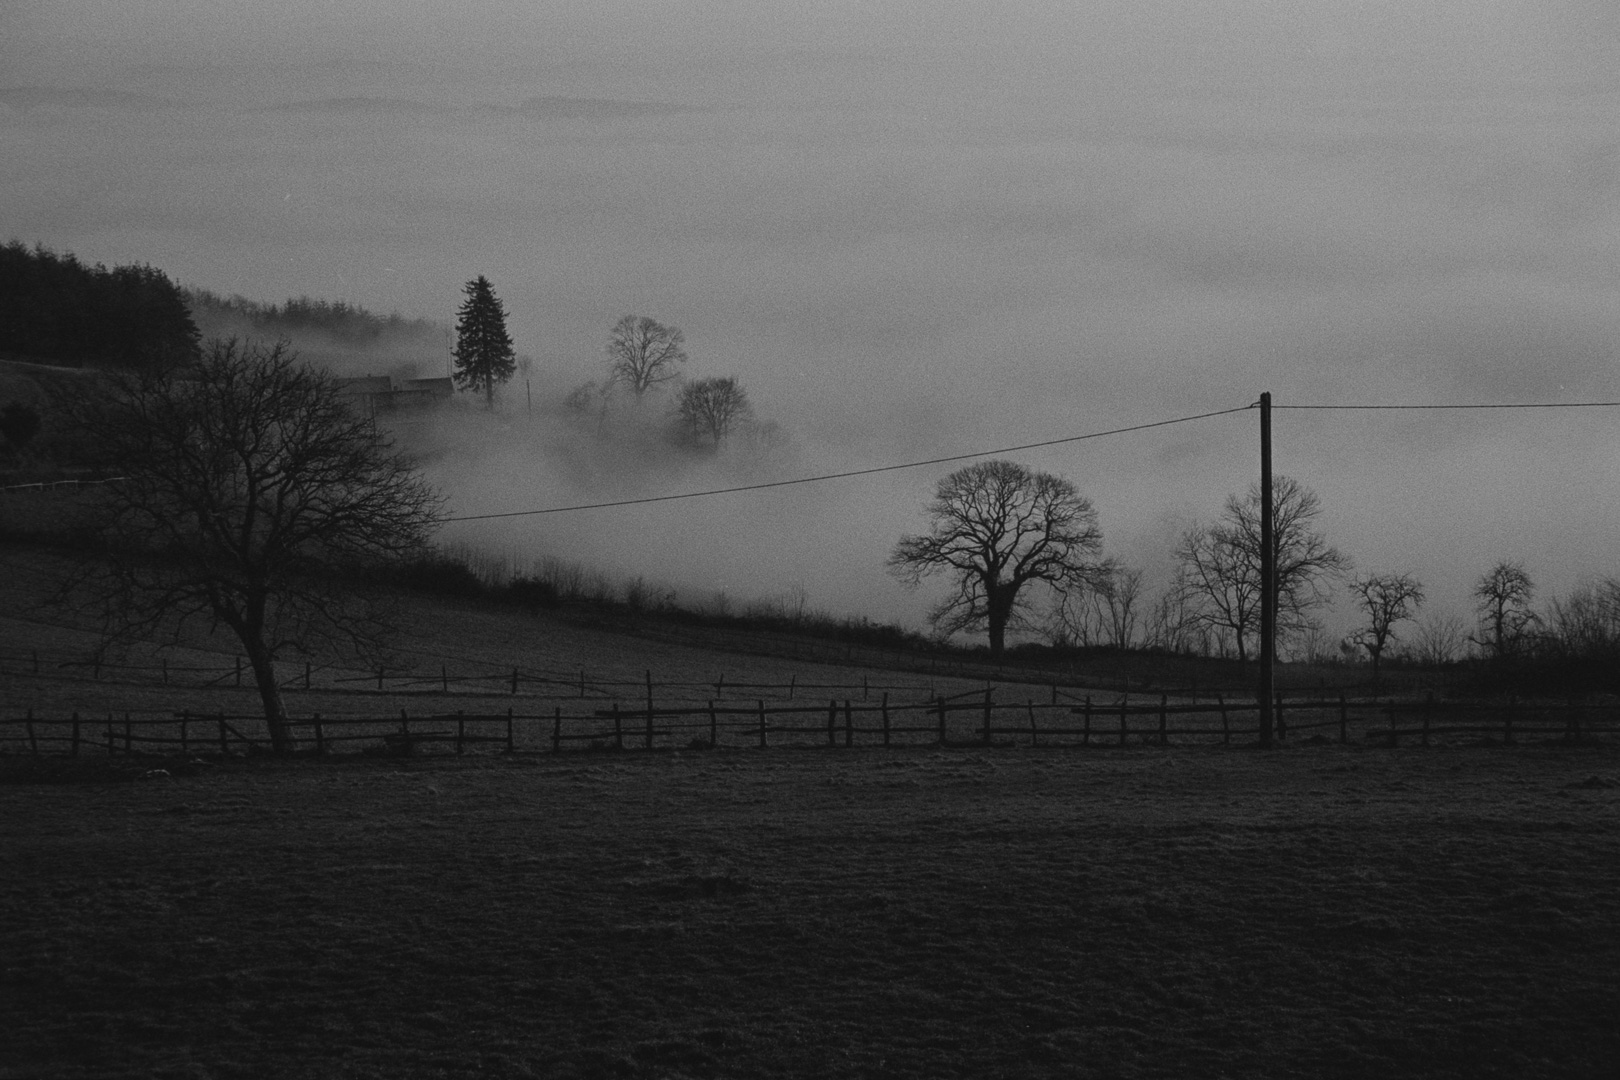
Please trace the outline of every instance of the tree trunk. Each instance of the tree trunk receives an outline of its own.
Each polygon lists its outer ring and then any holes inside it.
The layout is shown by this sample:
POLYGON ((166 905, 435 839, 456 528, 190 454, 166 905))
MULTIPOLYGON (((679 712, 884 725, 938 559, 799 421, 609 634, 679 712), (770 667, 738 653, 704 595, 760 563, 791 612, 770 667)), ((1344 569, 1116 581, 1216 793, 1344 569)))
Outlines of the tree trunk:
POLYGON ((999 655, 1004 651, 1006 627, 1010 619, 1017 590, 1016 586, 1001 584, 987 583, 985 587, 986 601, 986 617, 990 654, 999 655))
POLYGON ((244 643, 264 708, 266 725, 270 736, 273 752, 280 754, 289 753, 293 748, 290 730, 287 724, 285 710, 279 685, 269 651, 261 640, 248 641, 244 643))

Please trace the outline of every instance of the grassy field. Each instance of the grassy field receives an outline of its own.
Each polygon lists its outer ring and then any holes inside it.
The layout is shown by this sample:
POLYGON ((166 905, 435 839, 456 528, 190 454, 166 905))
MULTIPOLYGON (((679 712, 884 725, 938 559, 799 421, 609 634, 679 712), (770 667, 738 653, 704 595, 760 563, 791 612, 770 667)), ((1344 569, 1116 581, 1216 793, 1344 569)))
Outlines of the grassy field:
MULTIPOLYGON (((2 1080, 139 1077, 1615 1077, 1620 1071, 1620 757, 1614 746, 1541 744, 1383 748, 1302 744, 1267 752, 1248 747, 790 749, 449 757, 80 762, 82 783, 40 783, 29 761, 1 758, 0 901, 2 1080)), ((872 670, 789 663, 438 600, 408 602, 396 655, 422 664, 589 668, 595 678, 859 681, 872 670)), ((7 711, 251 709, 252 692, 11 665, 0 676, 7 711)), ((92 639, 86 625, 34 604, 52 559, 13 548, 0 577, 0 644, 13 654, 79 655, 92 639)), ((362 693, 328 671, 312 690, 292 692, 293 711, 366 712, 422 705, 422 695, 362 693)), ((168 654, 175 661, 231 657, 231 642, 199 634, 168 654)))
POLYGON ((1620 1062, 1620 761, 1606 748, 1371 750, 1316 746, 1279 751, 762 751, 215 765, 127 784, 0 785, 0 951, 10 992, 0 1077, 799 1077, 1282 1076, 1613 1077, 1620 1062))

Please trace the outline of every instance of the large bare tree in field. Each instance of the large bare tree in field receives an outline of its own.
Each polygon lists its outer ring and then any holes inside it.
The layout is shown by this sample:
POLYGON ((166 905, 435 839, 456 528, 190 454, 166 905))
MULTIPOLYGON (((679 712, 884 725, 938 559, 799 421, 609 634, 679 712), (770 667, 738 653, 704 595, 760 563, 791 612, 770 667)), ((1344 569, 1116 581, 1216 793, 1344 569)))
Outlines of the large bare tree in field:
POLYGON ((650 317, 626 315, 614 326, 607 349, 610 365, 610 382, 628 386, 639 400, 653 386, 672 380, 678 375, 678 367, 688 359, 683 347, 684 335, 678 328, 667 326, 650 317))
POLYGON ((102 528, 108 552, 101 579, 90 586, 99 598, 108 639, 143 637, 162 630, 178 635, 194 618, 225 625, 237 636, 251 665, 274 749, 284 751, 292 745, 274 665, 279 653, 327 644, 364 648, 381 628, 376 608, 348 585, 366 568, 417 553, 438 520, 440 499, 366 419, 353 414, 327 375, 301 365, 282 343, 268 347, 213 341, 196 365, 116 378, 107 392, 76 403, 77 420, 94 436, 121 479, 108 485, 102 528))
POLYGON ((967 466, 940 481, 926 511, 933 525, 929 533, 901 538, 887 562, 892 572, 914 586, 933 574, 945 574, 953 580, 953 592, 930 612, 930 622, 943 634, 986 628, 992 653, 1003 651, 1007 628, 1021 624, 1029 586, 1044 582, 1058 588, 1078 588, 1093 583, 1102 571, 1094 559, 1102 544, 1093 506, 1068 480, 998 459, 967 466))
MULTIPOLYGON (((1261 492, 1258 482, 1242 497, 1228 496, 1220 521, 1187 530, 1178 549, 1178 585, 1199 622, 1234 645, 1240 661, 1247 661, 1249 640, 1259 632, 1261 611, 1261 492)), ((1273 530, 1279 634, 1303 632, 1310 624, 1309 613, 1327 602, 1331 595, 1330 582, 1349 571, 1351 563, 1313 525, 1321 510, 1318 496, 1290 477, 1272 477, 1273 530)))
POLYGON ((1425 598, 1423 586, 1409 574, 1372 574, 1353 580, 1351 589, 1368 622, 1356 639, 1371 657, 1374 680, 1378 677, 1381 658, 1394 636, 1393 628, 1396 623, 1414 619, 1425 598))

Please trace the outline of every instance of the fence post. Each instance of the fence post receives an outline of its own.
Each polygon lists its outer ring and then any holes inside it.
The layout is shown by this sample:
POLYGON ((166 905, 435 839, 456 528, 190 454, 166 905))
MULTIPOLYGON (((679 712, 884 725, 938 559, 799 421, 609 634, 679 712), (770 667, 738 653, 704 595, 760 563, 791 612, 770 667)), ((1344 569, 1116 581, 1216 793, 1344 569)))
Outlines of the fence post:
POLYGON ((316 739, 316 749, 317 755, 324 755, 325 751, 324 735, 324 731, 320 713, 316 712, 312 716, 316 739))
POLYGON ((623 750, 623 743, 622 720, 617 702, 612 705, 612 716, 614 724, 615 741, 616 749, 623 750))
POLYGON ((827 723, 827 730, 828 746, 836 746, 836 725, 837 703, 836 699, 830 699, 829 704, 827 723))
POLYGON ((383 687, 385 671, 384 667, 380 666, 377 675, 377 690, 381 691, 383 687))
POLYGON ((885 691, 882 698, 881 705, 881 714, 883 741, 883 745, 887 748, 890 744, 890 720, 888 704, 888 692, 885 691))
POLYGON ((1347 704, 1345 692, 1342 688, 1339 697, 1339 724, 1340 730, 1339 737, 1339 741, 1341 745, 1348 743, 1347 728, 1347 704))
POLYGON ((586 690, 586 675, 583 666, 580 671, 579 686, 579 697, 584 699, 586 690))
POLYGON ((1223 745, 1230 745, 1230 730, 1229 715, 1223 693, 1217 693, 1217 703, 1220 714, 1223 739, 1223 745))
POLYGON ((1119 704, 1119 746, 1126 746, 1127 738, 1128 723, 1127 716, 1127 696, 1121 696, 1119 704))
POLYGON ((788 700, 791 701, 793 700, 796 683, 796 673, 790 673, 790 678, 788 700))
POLYGON ((1088 695, 1084 698, 1083 727, 1083 745, 1089 745, 1089 741, 1091 736, 1092 718, 1092 705, 1090 696, 1088 695))
POLYGON ((940 745, 945 745, 946 741, 946 708, 943 696, 938 696, 937 701, 938 723, 938 738, 940 745))
POLYGON ((985 746, 989 746, 991 742, 992 730, 992 688, 987 684, 985 692, 983 711, 984 722, 983 727, 982 741, 985 746))
POLYGON ((1159 741, 1161 746, 1168 746, 1167 725, 1167 694, 1161 693, 1161 701, 1159 715, 1159 741))
POLYGON ((71 756, 76 758, 79 754, 80 742, 80 717, 79 713, 75 711, 72 715, 72 723, 71 756))
POLYGON ((711 699, 708 706, 710 735, 709 741, 711 749, 717 746, 717 723, 715 705, 711 699))
POLYGON ((1032 748, 1038 746, 1038 730, 1035 713, 1033 707, 1033 699, 1029 698, 1027 701, 1028 719, 1029 718, 1032 741, 1032 748))
POLYGON ((759 748, 764 749, 767 745, 767 728, 765 707, 762 699, 756 699, 758 718, 758 732, 759 748))
POLYGON ((724 677, 724 671, 717 677, 716 688, 716 698, 723 698, 724 677))

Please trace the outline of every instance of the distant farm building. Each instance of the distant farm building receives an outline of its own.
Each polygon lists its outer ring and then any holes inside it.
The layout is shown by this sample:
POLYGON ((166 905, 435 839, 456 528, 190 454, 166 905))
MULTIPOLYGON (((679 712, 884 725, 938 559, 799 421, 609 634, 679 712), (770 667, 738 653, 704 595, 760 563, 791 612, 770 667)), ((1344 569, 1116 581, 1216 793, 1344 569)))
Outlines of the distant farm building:
POLYGON ((398 412, 437 408, 452 398, 454 389, 451 377, 404 379, 397 380, 387 376, 363 376, 336 380, 340 392, 351 399, 363 415, 372 416, 398 412))

